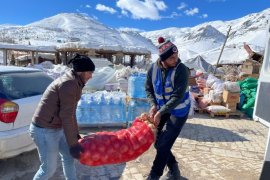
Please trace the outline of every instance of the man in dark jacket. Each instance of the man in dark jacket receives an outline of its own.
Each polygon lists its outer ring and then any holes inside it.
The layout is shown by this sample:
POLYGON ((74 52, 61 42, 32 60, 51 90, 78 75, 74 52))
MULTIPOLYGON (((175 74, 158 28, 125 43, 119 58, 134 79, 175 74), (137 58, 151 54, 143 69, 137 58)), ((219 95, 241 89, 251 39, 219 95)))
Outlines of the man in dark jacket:
POLYGON ((73 64, 73 69, 67 72, 62 76, 52 82, 48 87, 44 93, 32 119, 32 122, 30 126, 29 132, 37 147, 41 164, 33 179, 37 180, 40 179, 48 179, 52 177, 57 167, 58 154, 60 154, 64 173, 66 179, 71 180, 77 179, 73 158, 79 159, 82 148, 78 143, 78 139, 80 138, 76 117, 76 110, 77 104, 81 96, 84 85, 91 77, 95 69, 95 65, 89 57, 77 54, 69 63, 73 64))
POLYGON ((153 64, 147 73, 146 88, 147 98, 149 99, 151 106, 149 113, 158 129, 157 134, 157 138, 155 143, 155 147, 157 152, 153 164, 152 168, 147 180, 158 180, 162 175, 165 167, 167 164, 169 171, 163 179, 180 179, 180 173, 177 162, 171 151, 173 145, 187 119, 190 106, 188 87, 188 78, 189 72, 187 67, 182 63, 178 57, 178 49, 172 42, 166 41, 161 37, 159 40, 159 58, 156 63, 153 64))

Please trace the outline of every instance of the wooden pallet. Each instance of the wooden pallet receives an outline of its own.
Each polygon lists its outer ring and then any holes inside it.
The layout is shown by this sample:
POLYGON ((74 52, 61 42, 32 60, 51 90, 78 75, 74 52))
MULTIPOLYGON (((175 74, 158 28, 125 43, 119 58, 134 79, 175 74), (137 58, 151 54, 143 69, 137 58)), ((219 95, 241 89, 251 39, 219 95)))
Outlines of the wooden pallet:
POLYGON ((217 116, 225 116, 226 119, 227 117, 228 119, 229 115, 228 113, 220 113, 208 112, 212 118, 216 117, 217 116))
POLYGON ((238 110, 234 112, 223 113, 219 113, 207 112, 211 115, 210 116, 214 118, 216 116, 225 116, 225 118, 228 118, 232 116, 236 116, 240 118, 243 118, 244 115, 245 114, 240 111, 238 110))
POLYGON ((230 117, 231 116, 237 116, 241 118, 245 117, 244 116, 244 113, 238 110, 234 111, 236 112, 230 112, 228 113, 230 117))
POLYGON ((196 111, 194 112, 201 114, 205 113, 207 111, 205 109, 197 108, 193 110, 196 111))

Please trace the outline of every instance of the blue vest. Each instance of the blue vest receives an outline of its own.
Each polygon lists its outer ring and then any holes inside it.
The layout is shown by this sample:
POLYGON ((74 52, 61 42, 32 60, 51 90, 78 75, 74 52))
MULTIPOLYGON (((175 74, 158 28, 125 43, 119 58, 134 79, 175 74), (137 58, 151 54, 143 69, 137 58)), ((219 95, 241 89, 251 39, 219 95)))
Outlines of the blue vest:
MULTIPOLYGON (((152 78, 152 83, 154 88, 155 96, 158 105, 158 109, 159 109, 169 101, 172 93, 173 92, 174 82, 175 72, 180 63, 174 68, 170 70, 169 71, 167 76, 165 80, 164 87, 163 86, 162 73, 160 68, 158 67, 157 63, 154 63, 153 67, 152 78)), ((190 107, 190 101, 188 87, 180 104, 175 107, 171 112, 171 114, 177 117, 182 117, 188 114, 190 107)))

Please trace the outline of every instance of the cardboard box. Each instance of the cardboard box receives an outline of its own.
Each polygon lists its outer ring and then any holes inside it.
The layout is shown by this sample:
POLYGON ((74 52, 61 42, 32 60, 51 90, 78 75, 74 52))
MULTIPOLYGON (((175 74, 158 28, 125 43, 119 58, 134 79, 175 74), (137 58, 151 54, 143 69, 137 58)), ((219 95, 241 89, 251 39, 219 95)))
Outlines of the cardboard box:
POLYGON ((237 104, 238 103, 233 103, 235 102, 231 103, 225 103, 225 107, 231 110, 230 112, 236 112, 237 104))
POLYGON ((188 84, 190 86, 196 86, 197 85, 195 77, 189 77, 188 84))
POLYGON ((260 72, 261 65, 259 63, 255 63, 255 62, 251 60, 247 60, 243 63, 241 71, 245 73, 246 74, 259 74, 260 72))
POLYGON ((224 90, 223 93, 223 102, 228 103, 239 103, 240 101, 240 93, 233 93, 226 90, 224 90))

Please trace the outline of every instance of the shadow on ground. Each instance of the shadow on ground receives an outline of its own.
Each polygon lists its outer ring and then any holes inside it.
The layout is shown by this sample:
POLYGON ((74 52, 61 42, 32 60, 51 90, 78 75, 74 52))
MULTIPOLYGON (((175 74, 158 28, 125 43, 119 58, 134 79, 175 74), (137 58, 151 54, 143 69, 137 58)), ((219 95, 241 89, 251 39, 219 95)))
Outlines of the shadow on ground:
MULTIPOLYGON (((3 160, 0 160, 0 179, 11 180, 28 180, 33 179, 34 176, 39 167, 40 164, 38 156, 37 149, 29 152, 24 153, 15 157, 3 160)), ((92 180, 102 179, 115 180, 120 179, 123 172, 126 167, 126 163, 123 163, 115 165, 110 165, 93 167, 87 166, 80 164, 77 160, 76 167, 78 180, 92 180)), ((50 180, 61 180, 65 179, 63 174, 61 162, 59 157, 58 162, 58 166, 56 171, 54 175, 50 180)))
POLYGON ((24 153, 12 158, 1 160, 0 161, 0 179, 17 180, 27 180, 32 179, 35 172, 38 168, 40 163, 39 164, 38 154, 36 150, 35 150, 28 152, 24 153))
POLYGON ((226 129, 219 128, 215 127, 205 126, 206 125, 196 124, 186 123, 183 128, 179 136, 179 137, 189 139, 198 141, 203 142, 227 142, 248 141, 247 139, 243 137, 238 134, 233 132, 226 129))

